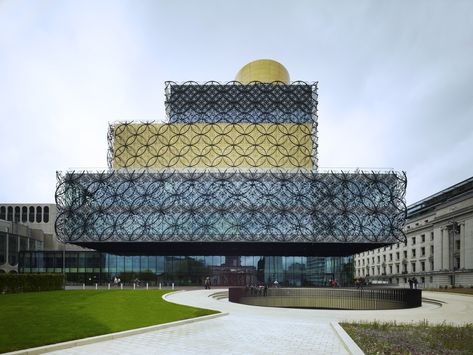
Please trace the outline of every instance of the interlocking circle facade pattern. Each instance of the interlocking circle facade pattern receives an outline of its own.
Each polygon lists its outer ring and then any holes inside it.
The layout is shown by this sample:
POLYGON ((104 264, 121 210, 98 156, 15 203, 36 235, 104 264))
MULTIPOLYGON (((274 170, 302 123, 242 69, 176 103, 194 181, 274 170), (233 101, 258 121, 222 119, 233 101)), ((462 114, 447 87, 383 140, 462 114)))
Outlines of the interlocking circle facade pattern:
POLYGON ((382 243, 397 242, 403 238, 402 227, 405 217, 404 193, 406 185, 406 176, 401 173, 358 172, 354 173, 334 172, 329 173, 269 171, 261 172, 222 171, 218 172, 200 171, 177 172, 173 169, 159 172, 140 171, 120 172, 69 172, 58 175, 57 201, 59 208, 57 223, 58 234, 66 241, 96 242, 117 241, 196 242, 303 242, 382 243))
POLYGON ((260 168, 313 169, 313 154, 312 125, 308 123, 304 124, 240 123, 215 123, 207 124, 199 123, 189 124, 173 123, 161 124, 152 122, 142 123, 118 123, 110 125, 109 132, 109 167, 114 169, 123 168, 155 168, 174 168, 178 169, 187 168, 260 168))
POLYGON ((404 240, 402 229, 406 215, 405 197, 406 174, 397 172, 356 171, 352 172, 317 172, 317 83, 294 82, 290 84, 255 82, 245 85, 238 82, 198 84, 194 82, 178 83, 166 82, 166 103, 167 122, 119 122, 110 124, 108 134, 108 171, 99 172, 73 171, 58 174, 56 196, 58 211, 56 226, 58 237, 67 242, 98 245, 109 242, 145 242, 168 243, 190 242, 228 245, 233 242, 282 244, 309 243, 314 250, 314 243, 367 243, 384 244, 404 240))

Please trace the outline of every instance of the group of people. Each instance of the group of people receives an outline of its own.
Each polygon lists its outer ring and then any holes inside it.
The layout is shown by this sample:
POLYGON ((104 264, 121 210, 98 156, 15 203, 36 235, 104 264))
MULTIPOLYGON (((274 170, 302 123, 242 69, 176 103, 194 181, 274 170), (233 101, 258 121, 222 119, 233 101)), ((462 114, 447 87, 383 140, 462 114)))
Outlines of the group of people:
POLYGON ((364 289, 362 288, 366 286, 366 279, 363 277, 359 277, 361 278, 356 278, 355 281, 355 285, 357 289, 364 289))
POLYGON ((328 283, 328 286, 334 288, 338 287, 338 283, 336 279, 330 279, 328 283))
POLYGON ((268 287, 267 284, 263 284, 257 285, 249 284, 251 285, 246 285, 246 286, 245 290, 247 295, 254 296, 267 296, 268 291, 268 287))
POLYGON ((417 289, 418 285, 418 281, 416 277, 415 276, 413 277, 408 279, 408 281, 410 289, 417 289))
POLYGON ((115 276, 113 280, 113 282, 114 286, 118 287, 120 285, 121 281, 121 279, 115 276))

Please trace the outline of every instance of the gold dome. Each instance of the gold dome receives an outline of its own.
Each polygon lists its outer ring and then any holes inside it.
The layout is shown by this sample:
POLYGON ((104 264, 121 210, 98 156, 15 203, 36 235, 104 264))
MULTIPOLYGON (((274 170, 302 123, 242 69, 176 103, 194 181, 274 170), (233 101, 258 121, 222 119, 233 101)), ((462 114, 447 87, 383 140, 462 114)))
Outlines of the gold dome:
POLYGON ((240 82, 244 84, 247 84, 253 81, 257 81, 265 83, 269 83, 279 81, 284 83, 289 84, 290 79, 289 74, 286 68, 281 64, 276 61, 268 59, 261 59, 249 63, 240 69, 236 76, 235 80, 240 82))

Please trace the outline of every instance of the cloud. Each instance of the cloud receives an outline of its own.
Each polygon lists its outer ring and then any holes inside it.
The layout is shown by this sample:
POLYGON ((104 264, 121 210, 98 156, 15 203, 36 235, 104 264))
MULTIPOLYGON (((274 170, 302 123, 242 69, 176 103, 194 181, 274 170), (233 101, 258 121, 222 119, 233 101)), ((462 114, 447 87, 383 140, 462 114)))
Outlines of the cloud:
POLYGON ((164 120, 164 80, 231 81, 238 69, 252 59, 273 58, 283 62, 294 80, 319 81, 319 157, 321 166, 388 167, 408 171, 408 202, 413 202, 472 175, 473 89, 473 26, 469 19, 473 6, 470 1, 360 2, 286 1, 122 1, 84 2, 66 1, 19 2, 11 0, 0 2, 0 110, 2 185, 0 200, 7 202, 50 202, 54 200, 55 171, 71 167, 104 167, 106 163, 106 135, 108 122, 119 120, 164 120))

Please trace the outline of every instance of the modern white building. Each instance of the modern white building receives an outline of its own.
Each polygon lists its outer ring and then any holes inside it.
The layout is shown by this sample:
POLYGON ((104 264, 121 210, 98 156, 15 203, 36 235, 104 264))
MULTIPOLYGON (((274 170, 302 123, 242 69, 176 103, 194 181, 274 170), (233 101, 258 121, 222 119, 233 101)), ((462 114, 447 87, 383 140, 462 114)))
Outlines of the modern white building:
POLYGON ((355 277, 364 277, 373 282, 380 282, 398 285, 402 287, 408 286, 408 279, 415 276, 421 287, 438 287, 442 286, 473 287, 473 177, 472 177, 422 200, 408 207, 408 214, 404 230, 407 237, 406 243, 399 243, 354 255, 355 277))

